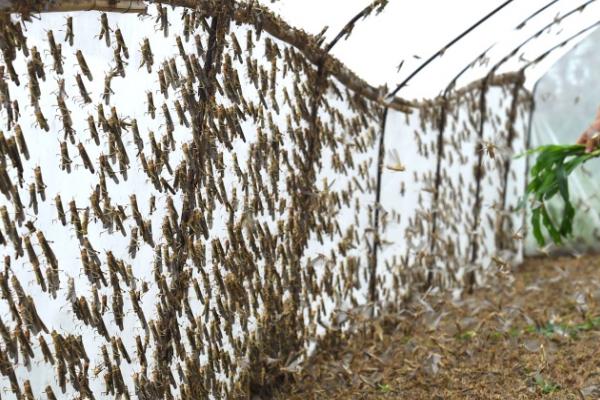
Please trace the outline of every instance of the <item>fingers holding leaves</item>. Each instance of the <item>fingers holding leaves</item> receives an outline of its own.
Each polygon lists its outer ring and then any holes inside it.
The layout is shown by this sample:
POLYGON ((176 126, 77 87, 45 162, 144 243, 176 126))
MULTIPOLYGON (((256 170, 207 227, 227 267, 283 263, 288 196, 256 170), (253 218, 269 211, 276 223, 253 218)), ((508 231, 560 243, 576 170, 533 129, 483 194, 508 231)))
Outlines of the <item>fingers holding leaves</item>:
POLYGON ((600 132, 597 132, 590 136, 589 135, 585 144, 586 146, 586 153, 590 153, 595 150, 599 146, 600 142, 600 132))

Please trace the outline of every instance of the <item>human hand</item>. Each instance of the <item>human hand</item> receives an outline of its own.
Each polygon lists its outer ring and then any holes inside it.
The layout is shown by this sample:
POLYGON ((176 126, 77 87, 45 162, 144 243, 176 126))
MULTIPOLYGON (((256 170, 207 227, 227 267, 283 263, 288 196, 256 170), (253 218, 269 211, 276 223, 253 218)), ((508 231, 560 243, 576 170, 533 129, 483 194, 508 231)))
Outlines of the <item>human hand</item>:
POLYGON ((600 146, 600 133, 596 131, 597 132, 591 132, 590 130, 586 130, 579 138, 576 143, 578 144, 585 145, 586 149, 586 153, 590 153, 600 146))

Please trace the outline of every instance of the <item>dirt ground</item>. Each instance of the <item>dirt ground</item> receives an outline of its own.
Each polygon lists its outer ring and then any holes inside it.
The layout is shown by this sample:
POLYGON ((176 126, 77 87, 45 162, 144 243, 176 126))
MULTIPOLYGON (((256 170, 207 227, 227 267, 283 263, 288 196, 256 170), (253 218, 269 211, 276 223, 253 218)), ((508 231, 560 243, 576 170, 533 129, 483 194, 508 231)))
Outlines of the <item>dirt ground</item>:
POLYGON ((428 296, 408 306, 401 312, 390 312, 369 323, 369 328, 352 334, 338 345, 317 353, 309 365, 291 375, 276 397, 280 399, 576 399, 600 399, 600 256, 587 256, 579 258, 549 258, 529 260, 503 284, 478 290, 455 301, 450 296, 428 296))

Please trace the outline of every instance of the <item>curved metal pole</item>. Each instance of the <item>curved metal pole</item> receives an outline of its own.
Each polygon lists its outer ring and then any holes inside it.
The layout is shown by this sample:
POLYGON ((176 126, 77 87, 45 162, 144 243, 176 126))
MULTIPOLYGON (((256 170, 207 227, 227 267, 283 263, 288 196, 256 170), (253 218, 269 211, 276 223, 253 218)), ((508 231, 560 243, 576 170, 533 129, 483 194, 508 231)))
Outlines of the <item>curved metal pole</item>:
POLYGON ((398 91, 404 87, 408 82, 434 60, 438 57, 444 54, 447 50, 482 24, 500 11, 512 2, 514 0, 508 0, 487 14, 466 30, 452 40, 431 56, 416 69, 403 81, 391 92, 387 96, 388 98, 396 95, 398 91))
POLYGON ((375 303, 378 299, 378 294, 376 284, 378 260, 378 252, 380 248, 380 219, 379 221, 381 207, 380 203, 381 201, 382 181, 385 153, 385 137, 387 117, 389 109, 386 107, 383 112, 380 126, 381 132, 379 140, 376 189, 375 197, 374 218, 374 230, 373 253, 371 259, 369 283, 369 301, 375 303))
MULTIPOLYGON (((474 66, 476 62, 482 59, 496 44, 495 42, 483 52, 474 59, 461 70, 450 82, 444 91, 443 97, 447 95, 454 87, 458 79, 467 71, 474 66)), ((514 29, 518 30, 525 26, 529 21, 556 3, 561 0, 554 0, 540 8, 533 13, 518 24, 514 29)))
MULTIPOLYGON (((499 218, 499 226, 502 228, 496 232, 496 247, 502 250, 508 248, 507 241, 504 234, 504 224, 507 219, 508 185, 512 159, 512 157, 506 157, 504 161, 502 180, 501 201, 500 209, 502 213, 499 218)), ((517 119, 520 93, 523 87, 524 79, 518 82, 515 82, 512 91, 512 97, 510 109, 508 116, 508 122, 507 126, 508 130, 508 135, 506 141, 506 147, 510 152, 513 148, 513 144, 516 134, 515 123, 517 119)), ((509 218, 509 223, 513 222, 509 218)))
MULTIPOLYGON (((539 80, 535 84, 531 93, 531 97, 530 114, 529 114, 527 130, 525 140, 525 151, 530 150, 533 121, 533 116, 536 108, 535 97, 538 88, 539 80)), ((530 157, 529 155, 525 157, 525 176, 523 189, 522 193, 526 193, 529 182, 530 161, 530 157)), ((524 206, 522 214, 522 220, 523 234, 526 236, 528 232, 528 226, 527 221, 528 215, 526 206, 525 208, 524 206)), ((522 250, 523 256, 525 253, 525 247, 523 244, 522 250)))
POLYGON ((600 19, 598 21, 579 31, 573 35, 556 45, 550 48, 543 53, 535 59, 531 61, 521 68, 520 71, 523 71, 531 66, 540 62, 551 53, 557 49, 562 47, 572 40, 585 33, 600 25, 600 19))
POLYGON ((561 0, 554 0, 537 10, 519 24, 516 28, 517 30, 521 29, 532 19, 556 3, 561 0))
POLYGON ((370 15, 376 7, 378 7, 377 14, 378 14, 387 6, 388 2, 387 0, 375 0, 369 5, 351 19, 331 42, 325 47, 324 51, 327 53, 345 36, 348 38, 352 31, 356 22, 360 19, 363 19, 370 15))
POLYGON ((583 11, 588 5, 592 3, 597 0, 588 0, 588 1, 577 7, 560 17, 555 19, 551 22, 539 30, 533 35, 529 37, 516 47, 492 67, 486 77, 488 80, 498 69, 502 65, 511 58, 524 46, 533 40, 537 38, 545 31, 549 28, 561 22, 565 19, 575 14, 575 13, 583 11))
POLYGON ((454 88, 458 79, 468 70, 474 66, 476 62, 482 59, 487 53, 490 50, 494 47, 496 43, 494 43, 485 50, 480 54, 472 61, 463 68, 450 82, 446 87, 443 93, 442 97, 447 97, 448 93, 454 88))
MULTIPOLYGON (((438 122, 438 132, 436 150, 437 148, 436 159, 436 165, 433 198, 432 199, 432 210, 433 210, 429 236, 430 242, 430 253, 434 251, 436 242, 435 238, 437 235, 437 220, 439 212, 439 198, 442 179, 442 163, 444 152, 444 136, 447 124, 447 120, 448 104, 447 99, 443 98, 441 102, 439 103, 440 111, 438 122)), ((427 279, 423 287, 426 292, 431 286, 433 278, 433 273, 430 269, 427 274, 427 279)))

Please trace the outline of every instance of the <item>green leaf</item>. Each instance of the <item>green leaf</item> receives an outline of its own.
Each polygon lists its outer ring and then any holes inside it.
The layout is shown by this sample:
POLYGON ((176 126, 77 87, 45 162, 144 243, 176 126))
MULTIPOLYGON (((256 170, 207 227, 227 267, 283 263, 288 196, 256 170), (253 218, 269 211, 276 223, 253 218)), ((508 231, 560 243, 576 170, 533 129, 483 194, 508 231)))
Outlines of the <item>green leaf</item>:
POLYGON ((543 181, 536 191, 536 197, 538 200, 542 200, 542 199, 546 193, 551 191, 555 187, 557 186, 557 178, 555 173, 554 172, 550 172, 545 175, 545 176, 543 181))
POLYGON ((575 217, 575 209, 572 205, 570 201, 566 202, 562 220, 561 222, 560 231, 561 236, 566 237, 572 234, 574 215, 575 217))
POLYGON ((560 244, 562 241, 561 236, 559 231, 556 227, 547 211, 546 206, 541 206, 542 221, 543 225, 548 231, 552 239, 556 244, 560 244))
POLYGON ((526 193, 528 194, 537 192, 537 191, 541 185, 542 181, 543 181, 541 177, 534 177, 529 183, 527 187, 526 193))
POLYGON ((552 188, 544 193, 540 194, 543 195, 543 199, 541 200, 548 200, 552 198, 559 191, 559 187, 558 185, 554 185, 552 188))
POLYGON ((600 157, 600 148, 590 153, 585 153, 585 145, 546 145, 527 151, 525 155, 537 154, 536 160, 530 171, 531 179, 526 188, 525 197, 519 202, 519 209, 527 202, 527 198, 531 196, 537 201, 533 203, 531 219, 534 236, 539 245, 543 246, 546 242, 542 227, 546 229, 550 237, 555 243, 560 244, 563 238, 571 235, 573 230, 573 223, 576 210, 570 201, 569 196, 568 176, 580 165, 593 158, 600 157), (554 198, 559 193, 564 205, 557 218, 561 221, 558 228, 547 208, 548 201, 554 198))
POLYGON ((570 174, 576 167, 592 158, 591 154, 584 154, 586 155, 581 155, 574 158, 566 163, 565 164, 565 168, 567 172, 567 174, 570 174))
POLYGON ((544 146, 544 149, 540 153, 534 165, 531 170, 531 175, 538 175, 543 169, 550 168, 554 164, 563 160, 569 156, 579 154, 584 154, 585 150, 583 146, 579 145, 571 146, 551 145, 549 146, 544 146))
POLYGON ((569 202, 569 193, 567 177, 564 166, 562 164, 557 166, 556 171, 556 182, 563 200, 567 203, 569 202))
POLYGON ((541 228, 541 206, 532 210, 532 215, 531 220, 533 228, 533 232, 534 236, 540 247, 543 247, 545 244, 545 239, 542 233, 541 228))

